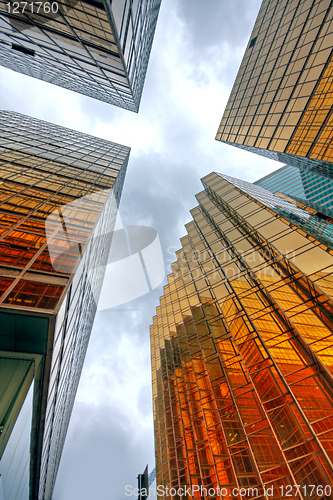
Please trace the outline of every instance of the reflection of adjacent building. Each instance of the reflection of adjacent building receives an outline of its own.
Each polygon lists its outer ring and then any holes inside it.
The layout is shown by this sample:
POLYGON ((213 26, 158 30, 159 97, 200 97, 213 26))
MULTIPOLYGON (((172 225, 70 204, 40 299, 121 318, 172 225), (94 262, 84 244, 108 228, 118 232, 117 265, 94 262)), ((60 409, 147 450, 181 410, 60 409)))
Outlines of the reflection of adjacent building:
POLYGON ((0 470, 5 499, 50 499, 52 492, 77 387, 93 321, 108 254, 129 154, 129 148, 58 126, 11 112, 0 112, 1 145, 0 160, 1 175, 0 196, 0 281, 1 285, 0 310, 0 379, 0 470))
POLYGON ((232 488, 246 488, 246 498, 265 498, 263 490, 273 486, 274 499, 285 498, 288 485, 295 496, 296 484, 301 486, 300 498, 323 498, 322 490, 307 491, 310 485, 324 485, 326 498, 331 498, 333 474, 333 299, 333 251, 322 229, 328 234, 331 223, 318 217, 313 209, 291 203, 257 186, 213 172, 203 179, 204 191, 196 195, 199 205, 191 211, 194 220, 186 225, 187 235, 181 239, 182 247, 179 251, 151 328, 151 337, 157 484, 177 488, 198 486, 207 489, 193 493, 195 498, 218 498, 217 487, 226 496, 236 496, 232 488))
POLYGON ((302 166, 333 176, 331 163, 333 158, 332 139, 332 87, 333 83, 332 74, 332 5, 326 2, 318 2, 306 3, 302 0, 288 0, 282 4, 263 1, 216 136, 218 140, 297 167, 302 166))
POLYGON ((297 168, 292 166, 284 166, 254 183, 274 193, 281 193, 291 197, 305 204, 310 204, 321 212, 326 215, 330 214, 329 209, 333 208, 333 181, 331 177, 322 175, 302 167, 297 168))
POLYGON ((90 97, 134 111, 138 112, 161 0, 114 0, 110 2, 99 0, 58 0, 54 2, 44 0, 40 3, 10 2, 0 2, 0 64, 10 69, 54 84, 90 97))

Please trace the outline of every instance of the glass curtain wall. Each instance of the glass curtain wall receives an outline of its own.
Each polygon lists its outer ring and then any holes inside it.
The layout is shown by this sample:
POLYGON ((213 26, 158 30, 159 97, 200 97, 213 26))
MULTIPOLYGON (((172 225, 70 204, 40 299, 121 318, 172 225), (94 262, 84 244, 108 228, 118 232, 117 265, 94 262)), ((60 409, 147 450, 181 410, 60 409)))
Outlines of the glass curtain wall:
POLYGON ((2 0, 0 4, 0 64, 8 68, 108 103, 137 112, 139 107, 152 44, 161 0, 120 0, 106 1, 98 0, 53 0, 36 3, 17 2, 2 0))
MULTIPOLYGON (((22 479, 22 491, 30 490, 29 499, 50 500, 93 322, 107 261, 130 151, 127 147, 15 113, 2 111, 0 115, 0 168, 2 181, 0 187, 0 319, 2 328, 0 334, 0 369, 3 383, 0 389, 0 453, 8 454, 15 444, 15 433, 12 429, 33 379, 32 416, 29 428, 24 427, 24 440, 30 443, 28 474, 15 471, 22 479)), ((3 484, 6 492, 9 479, 3 476, 3 484)), ((11 476, 15 475, 14 468, 7 468, 11 476)))
POLYGON ((333 121, 332 109, 333 97, 332 58, 333 8, 330 2, 318 0, 311 2, 300 0, 264 0, 262 4, 216 136, 217 140, 296 166, 300 164, 309 167, 323 166, 332 170, 333 151, 332 147, 333 121))
MULTIPOLYGON (((203 178, 204 191, 196 195, 199 205, 191 211, 194 220, 186 225, 187 232, 177 256, 151 327, 151 341, 157 484, 164 488, 190 487, 195 499, 242 495, 251 498, 284 498, 289 494, 296 498, 332 498, 333 461, 333 315, 333 246, 317 232, 307 230, 314 227, 316 216, 313 210, 287 201, 258 186, 225 176, 213 173, 203 178)), ((165 497, 171 497, 169 489, 165 497)))

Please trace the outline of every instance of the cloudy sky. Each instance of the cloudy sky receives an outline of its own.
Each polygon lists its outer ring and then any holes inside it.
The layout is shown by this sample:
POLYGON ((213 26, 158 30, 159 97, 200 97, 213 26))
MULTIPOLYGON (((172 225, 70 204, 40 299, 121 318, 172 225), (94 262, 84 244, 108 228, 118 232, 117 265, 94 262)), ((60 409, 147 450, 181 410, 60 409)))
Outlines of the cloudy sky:
MULTIPOLYGON (((253 182, 281 165, 277 163, 213 140, 262 0, 162 0, 161 8, 139 114, 135 114, 24 76, 0 67, 0 108, 16 111, 130 146, 132 150, 120 208, 123 225, 143 225, 155 228, 159 234, 167 272, 185 232, 183 225, 191 220, 189 212, 196 204, 194 195, 202 189, 200 178, 214 170, 253 182)), ((54 492, 53 500, 126 500, 125 486, 136 483, 136 477, 148 464, 151 471, 154 467, 153 427, 150 377, 149 326, 163 290, 162 286, 134 301, 97 314, 54 492)))

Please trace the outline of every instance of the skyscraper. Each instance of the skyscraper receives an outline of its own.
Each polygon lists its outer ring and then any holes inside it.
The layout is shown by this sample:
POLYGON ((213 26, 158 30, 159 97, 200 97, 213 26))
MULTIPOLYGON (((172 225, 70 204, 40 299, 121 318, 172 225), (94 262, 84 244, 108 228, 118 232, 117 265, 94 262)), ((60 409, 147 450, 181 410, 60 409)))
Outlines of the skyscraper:
POLYGON ((333 462, 333 360, 332 342, 333 280, 332 219, 324 220, 310 207, 290 202, 258 186, 213 172, 202 179, 204 190, 197 195, 199 205, 191 211, 194 220, 186 225, 187 235, 181 239, 182 247, 176 254, 177 260, 173 265, 151 328, 151 341, 157 482, 169 498, 176 494, 201 498, 237 497, 282 499, 289 495, 301 498, 332 498, 333 462))
POLYGON ((1 111, 0 116, 0 162, 1 174, 0 197, 0 253, 1 257, 0 338, 0 471, 5 498, 50 500, 93 321, 106 263, 129 155, 129 148, 55 125, 15 113, 1 111))
POLYGON ((103 0, 53 0, 35 3, 17 2, 0 2, 0 65, 111 104, 138 112, 161 0, 114 0, 110 2, 103 0))
POLYGON ((326 175, 333 176, 332 170, 333 152, 332 146, 333 128, 332 111, 333 95, 332 60, 333 8, 330 2, 318 0, 311 2, 300 0, 264 0, 261 7, 216 136, 217 140, 263 155, 290 165, 308 167, 326 175))
POLYGON ((330 211, 333 207, 333 179, 329 177, 323 176, 318 173, 310 171, 306 168, 302 167, 298 168, 286 165, 253 183, 274 193, 278 192, 286 195, 306 205, 309 205, 316 209, 323 214, 330 215, 330 211))

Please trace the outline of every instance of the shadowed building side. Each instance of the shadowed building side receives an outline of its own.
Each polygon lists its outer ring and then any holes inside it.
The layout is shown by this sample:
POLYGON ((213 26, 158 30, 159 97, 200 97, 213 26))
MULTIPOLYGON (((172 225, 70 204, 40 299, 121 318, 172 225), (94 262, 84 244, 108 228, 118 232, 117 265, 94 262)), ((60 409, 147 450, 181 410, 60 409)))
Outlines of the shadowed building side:
POLYGON ((330 1, 320 1, 306 2, 302 0, 264 0, 262 4, 216 136, 217 140, 291 165, 310 169, 332 178, 333 174, 332 164, 333 158, 332 140, 333 136, 333 118, 332 111, 333 97, 332 48, 333 22, 332 18, 333 8, 330 1))

